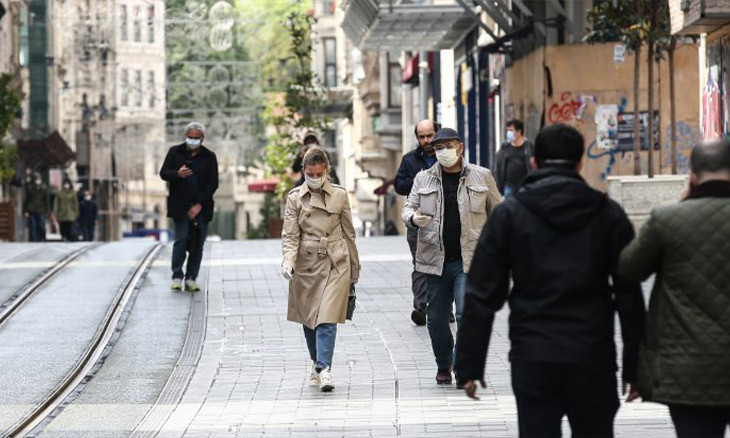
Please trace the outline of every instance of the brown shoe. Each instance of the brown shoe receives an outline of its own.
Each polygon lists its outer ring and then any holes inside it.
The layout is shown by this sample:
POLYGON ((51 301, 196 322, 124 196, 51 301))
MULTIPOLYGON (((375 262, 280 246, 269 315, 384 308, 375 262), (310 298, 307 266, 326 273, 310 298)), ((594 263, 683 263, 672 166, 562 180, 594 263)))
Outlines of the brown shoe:
POLYGON ((449 369, 442 369, 438 370, 436 377, 436 380, 437 384, 442 385, 448 385, 452 384, 452 377, 451 368, 447 368, 449 369))

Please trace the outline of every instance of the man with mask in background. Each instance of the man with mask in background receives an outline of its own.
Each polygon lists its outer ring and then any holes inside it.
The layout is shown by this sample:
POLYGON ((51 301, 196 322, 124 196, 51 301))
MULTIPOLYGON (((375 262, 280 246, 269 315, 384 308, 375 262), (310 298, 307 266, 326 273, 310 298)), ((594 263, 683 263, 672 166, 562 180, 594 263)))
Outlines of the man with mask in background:
POLYGON ((402 218, 408 227, 417 230, 416 271, 426 274, 427 294, 427 325, 438 370, 436 376, 437 384, 451 384, 454 359, 454 340, 449 324, 452 303, 456 303, 457 333, 462 320, 466 277, 480 233, 489 215, 502 200, 490 170, 465 162, 463 157, 464 145, 458 133, 449 127, 437 132, 432 142, 439 164, 417 174, 403 210, 402 218))
POLYGON ((173 280, 171 289, 177 291, 182 290, 184 281, 185 290, 194 292, 200 290, 196 282, 202 258, 203 244, 206 237, 208 223, 212 220, 214 203, 213 196, 218 187, 218 167, 216 155, 202 144, 206 129, 201 123, 190 122, 185 129, 186 141, 170 148, 160 171, 161 178, 169 183, 169 194, 167 202, 168 217, 173 219, 175 226, 175 241, 173 246, 172 261, 173 280), (186 256, 188 251, 187 273, 183 274, 183 266, 186 256))
MULTIPOLYGON (((419 122, 415 128, 415 134, 418 144, 416 148, 404 155, 394 180, 394 186, 397 193, 406 197, 410 194, 414 179, 420 171, 431 168, 437 162, 435 151, 432 145, 432 141, 437 132, 437 125, 431 120, 427 119, 419 122)), ((412 275, 413 310, 411 314, 411 320, 420 327, 426 324, 426 305, 427 301, 426 282, 426 274, 419 272, 415 269, 415 256, 417 248, 417 228, 407 228, 407 239, 412 256, 414 269, 412 275)))
POLYGON ((506 140, 501 146, 496 156, 495 173, 496 181, 499 189, 506 199, 511 197, 518 189, 522 181, 530 171, 530 160, 534 146, 531 141, 524 137, 524 125, 522 121, 515 119, 506 123, 506 140))

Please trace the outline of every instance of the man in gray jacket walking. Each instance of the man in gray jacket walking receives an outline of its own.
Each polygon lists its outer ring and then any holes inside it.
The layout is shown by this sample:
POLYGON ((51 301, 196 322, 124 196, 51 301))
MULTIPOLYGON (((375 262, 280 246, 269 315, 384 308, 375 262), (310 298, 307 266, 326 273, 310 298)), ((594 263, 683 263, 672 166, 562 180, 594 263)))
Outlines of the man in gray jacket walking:
POLYGON ((480 233, 489 215, 502 200, 490 170, 465 162, 463 157, 464 145, 458 133, 449 127, 437 131, 433 144, 439 164, 417 174, 402 213, 402 218, 409 228, 417 229, 418 237, 416 257, 416 271, 427 274, 427 325, 438 369, 436 380, 438 384, 451 384, 454 353, 454 339, 449 326, 452 303, 456 302, 456 321, 458 330, 463 312, 464 288, 466 277, 480 233))

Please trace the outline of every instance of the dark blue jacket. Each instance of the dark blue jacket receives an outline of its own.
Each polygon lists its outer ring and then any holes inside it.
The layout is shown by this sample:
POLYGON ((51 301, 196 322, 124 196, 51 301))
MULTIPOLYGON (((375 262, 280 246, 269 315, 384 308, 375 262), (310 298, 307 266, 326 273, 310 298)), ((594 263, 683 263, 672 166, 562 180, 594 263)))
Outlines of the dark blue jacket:
POLYGON ((402 161, 396 175, 394 184, 396 192, 401 195, 408 196, 411 190, 415 176, 421 171, 431 167, 426 160, 424 150, 420 147, 416 147, 415 149, 407 153, 403 156, 402 161))

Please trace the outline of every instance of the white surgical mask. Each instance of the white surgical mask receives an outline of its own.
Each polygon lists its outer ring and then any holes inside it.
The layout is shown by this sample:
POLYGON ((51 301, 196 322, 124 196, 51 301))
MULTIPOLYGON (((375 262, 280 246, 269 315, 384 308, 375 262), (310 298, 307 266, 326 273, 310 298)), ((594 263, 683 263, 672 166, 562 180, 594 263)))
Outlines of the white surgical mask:
POLYGON ((511 143, 515 140, 515 132, 513 131, 506 131, 506 140, 511 143))
POLYGON ((458 163, 459 157, 457 154, 457 148, 451 149, 446 148, 441 150, 436 150, 436 156, 439 163, 444 167, 451 167, 458 163))
POLYGON ((72 187, 68 184, 64 184, 63 187, 64 189, 68 189, 67 190, 71 188, 72 187))
POLYGON ((188 148, 193 149, 197 149, 201 144, 201 140, 199 139, 187 138, 186 141, 188 148))
POLYGON ((91 200, 91 196, 84 196, 84 200, 89 201, 91 200))
POLYGON ((310 188, 317 189, 321 188, 323 184, 325 179, 324 177, 318 178, 310 178, 309 176, 305 175, 305 180, 307 184, 310 188))

